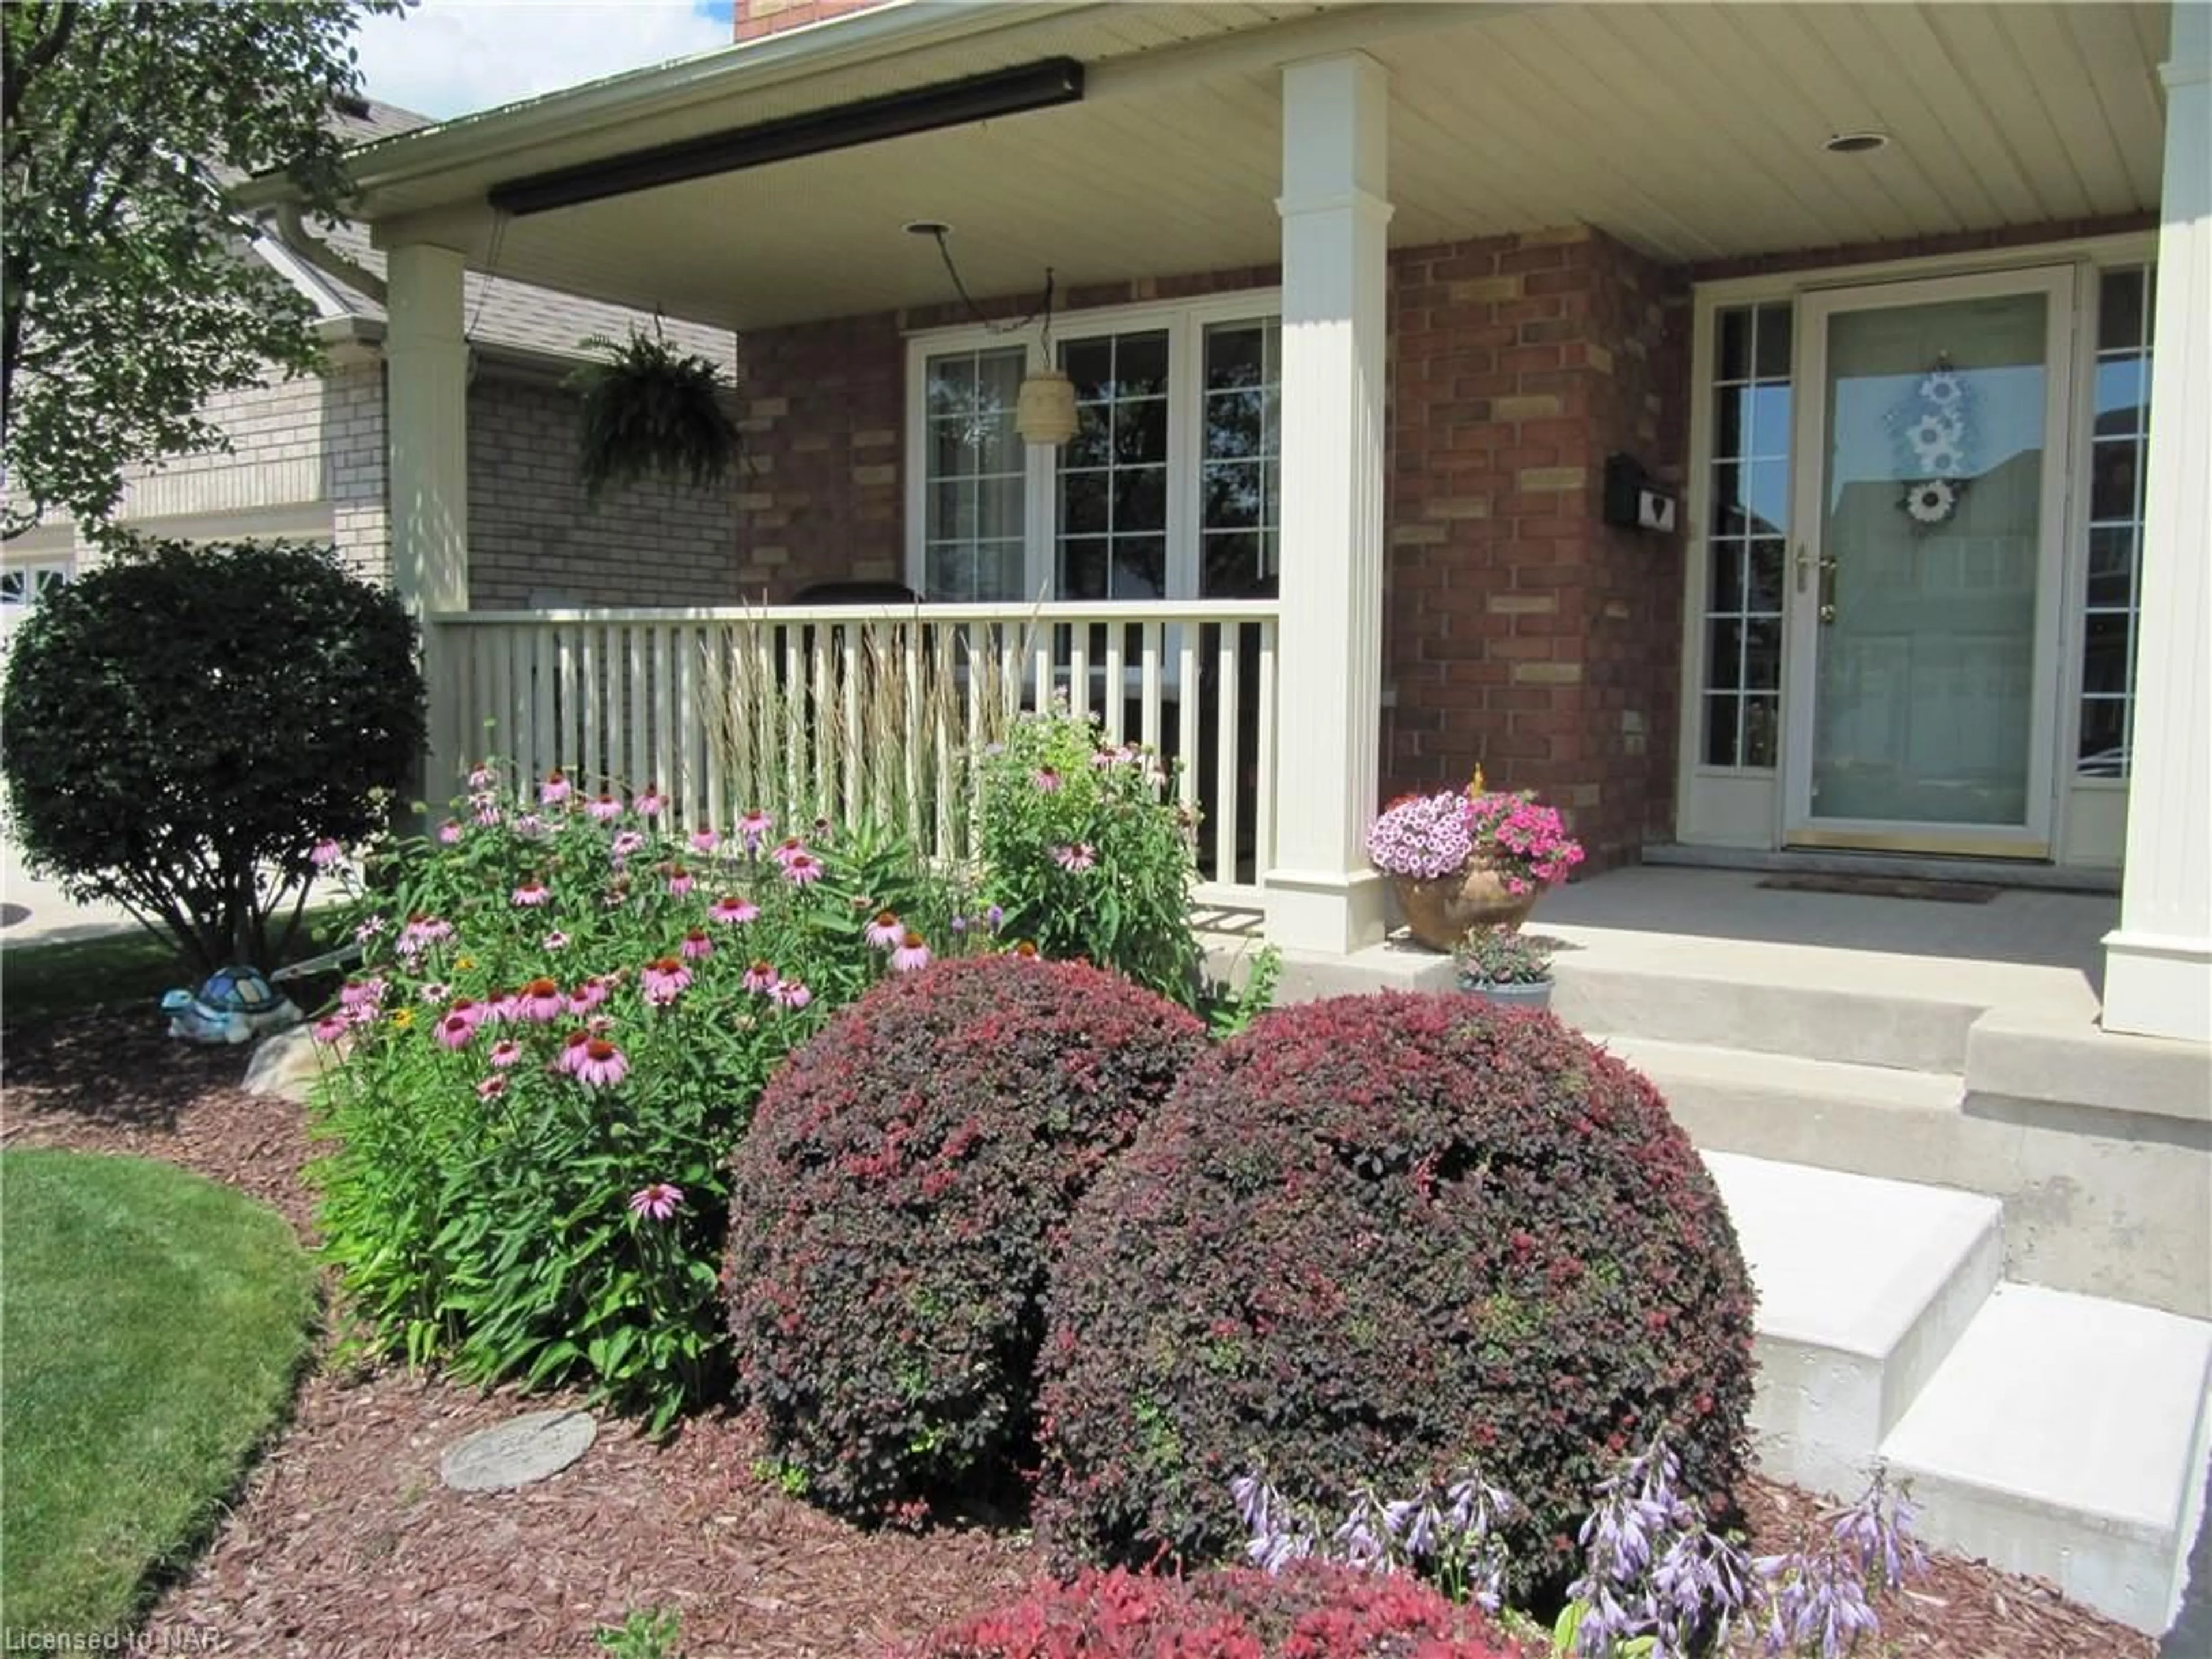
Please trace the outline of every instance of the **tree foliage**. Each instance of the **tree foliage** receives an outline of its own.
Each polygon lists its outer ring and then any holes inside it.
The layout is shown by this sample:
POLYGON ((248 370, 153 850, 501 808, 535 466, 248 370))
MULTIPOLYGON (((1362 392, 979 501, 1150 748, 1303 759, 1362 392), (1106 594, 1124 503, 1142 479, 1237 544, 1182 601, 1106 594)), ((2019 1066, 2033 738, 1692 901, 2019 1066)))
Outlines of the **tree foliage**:
POLYGON ((343 193, 343 143, 330 120, 337 101, 357 94, 359 78, 349 37, 360 15, 398 9, 400 0, 12 0, 0 9, 0 77, 4 77, 4 137, 0 138, 8 228, 0 244, 0 415, 11 499, 1 532, 16 535, 55 507, 102 534, 121 497, 124 468, 159 456, 227 448, 224 434, 198 411, 210 396, 318 367, 310 304, 263 262, 240 255, 258 228, 224 200, 226 181, 280 168, 295 179, 307 211, 332 216, 343 193))
POLYGON ((56 874, 73 898, 119 903, 208 970, 238 960, 272 967, 296 924, 318 841, 357 842, 384 822, 380 794, 404 784, 424 741, 423 692, 411 622, 392 592, 343 570, 328 549, 277 543, 198 547, 149 544, 55 592, 20 624, 11 647, 0 714, 9 739, 1 755, 14 830, 33 872, 56 874))

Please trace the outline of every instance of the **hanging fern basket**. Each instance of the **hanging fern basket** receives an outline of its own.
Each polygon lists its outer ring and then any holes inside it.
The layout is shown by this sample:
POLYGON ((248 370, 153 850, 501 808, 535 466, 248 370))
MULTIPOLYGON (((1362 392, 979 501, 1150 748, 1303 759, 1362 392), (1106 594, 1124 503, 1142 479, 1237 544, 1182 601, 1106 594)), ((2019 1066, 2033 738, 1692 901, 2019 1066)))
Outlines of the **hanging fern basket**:
POLYGON ((580 399, 580 474, 588 498, 595 502, 605 489, 653 478, 686 482, 696 488, 710 488, 725 479, 737 452, 739 434, 725 402, 735 388, 718 365, 702 356, 680 352, 659 336, 634 331, 623 343, 595 335, 580 343, 605 353, 604 360, 586 364, 568 378, 580 399))

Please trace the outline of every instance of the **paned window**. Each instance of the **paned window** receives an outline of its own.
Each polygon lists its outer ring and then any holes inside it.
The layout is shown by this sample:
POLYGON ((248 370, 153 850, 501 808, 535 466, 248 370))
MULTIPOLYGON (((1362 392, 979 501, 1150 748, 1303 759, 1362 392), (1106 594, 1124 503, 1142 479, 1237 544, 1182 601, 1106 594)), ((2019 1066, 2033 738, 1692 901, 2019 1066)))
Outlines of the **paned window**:
POLYGON ((1279 324, 1273 319, 1212 325, 1205 329, 1202 401, 1200 592, 1203 597, 1238 598, 1271 596, 1275 592, 1279 565, 1279 324))
POLYGON ((1780 703, 1784 592, 1790 507, 1790 459, 1792 421, 1791 307, 1787 301, 1726 308, 1717 314, 1712 379, 1713 438, 1707 552, 1710 575, 1705 599, 1701 760, 1717 768, 1771 769, 1776 764, 1780 703))
POLYGON ((1170 336, 1166 330, 1147 330, 1068 342, 1061 347, 1061 366, 1073 381, 1078 404, 1078 431, 1060 453, 1058 465, 1057 597, 1063 599, 1143 600, 1168 595, 1170 411, 1170 336))
POLYGON ((1024 446, 1015 428, 1016 404, 1026 356, 1023 347, 963 350, 930 356, 926 363, 922 588, 930 601, 960 603, 1018 602, 1024 599, 1024 446))
POLYGON ((2153 278, 2148 267, 2105 270, 2100 283, 2091 453, 2090 501, 2077 771, 2084 776, 2125 777, 2131 741, 2152 351, 2153 278))

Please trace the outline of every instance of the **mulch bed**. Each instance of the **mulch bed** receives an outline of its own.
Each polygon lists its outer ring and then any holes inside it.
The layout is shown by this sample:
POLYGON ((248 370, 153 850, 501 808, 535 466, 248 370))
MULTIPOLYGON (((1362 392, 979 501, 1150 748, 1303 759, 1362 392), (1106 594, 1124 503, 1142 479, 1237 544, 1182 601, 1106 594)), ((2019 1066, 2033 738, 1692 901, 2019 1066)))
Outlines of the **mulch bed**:
MULTIPOLYGON (((775 1492, 753 1475, 758 1438, 740 1416, 696 1420, 659 1448, 611 1421, 583 1461, 551 1480, 514 1492, 459 1494, 439 1484, 436 1460, 452 1440, 524 1410, 514 1400, 396 1370, 323 1364, 304 1384, 292 1423, 259 1462, 209 1550, 156 1603, 145 1638, 150 1649, 298 1656, 410 1655, 466 1650, 530 1656, 595 1653, 592 1632, 637 1607, 679 1609, 690 1659, 869 1659, 887 1644, 1002 1600, 1038 1569, 1024 1534, 951 1528, 919 1535, 861 1532, 775 1492)), ((276 1206, 307 1236, 312 1214, 297 1175, 308 1147, 299 1108, 239 1091, 245 1051, 195 1049, 167 1041, 151 1010, 82 1016, 7 1036, 0 1056, 5 1093, 0 1146, 52 1146, 162 1158, 235 1185, 276 1206)), ((2153 1659, 2153 1641, 2063 1601, 2047 1586, 1944 1556, 1926 1579, 1878 1603, 1887 1651, 1945 1659, 2153 1659)), ((1757 1480, 1747 1496, 1758 1548, 1787 1549, 1820 1517, 1820 1502, 1788 1486, 1757 1480)))

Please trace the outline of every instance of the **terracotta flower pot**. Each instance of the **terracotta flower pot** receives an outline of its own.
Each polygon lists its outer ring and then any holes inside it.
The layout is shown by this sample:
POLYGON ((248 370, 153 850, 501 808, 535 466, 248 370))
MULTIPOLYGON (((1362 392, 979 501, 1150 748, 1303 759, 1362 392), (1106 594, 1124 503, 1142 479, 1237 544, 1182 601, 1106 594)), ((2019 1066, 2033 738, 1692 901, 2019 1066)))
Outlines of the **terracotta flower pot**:
POLYGON ((1411 933, 1419 942, 1433 950, 1448 952, 1471 927, 1502 926, 1516 932, 1534 909, 1541 889, 1532 884, 1528 891, 1517 896, 1509 891, 1502 875, 1485 865, 1471 865, 1456 875, 1430 880, 1392 876, 1392 885, 1411 933))

